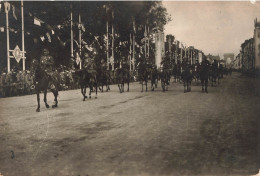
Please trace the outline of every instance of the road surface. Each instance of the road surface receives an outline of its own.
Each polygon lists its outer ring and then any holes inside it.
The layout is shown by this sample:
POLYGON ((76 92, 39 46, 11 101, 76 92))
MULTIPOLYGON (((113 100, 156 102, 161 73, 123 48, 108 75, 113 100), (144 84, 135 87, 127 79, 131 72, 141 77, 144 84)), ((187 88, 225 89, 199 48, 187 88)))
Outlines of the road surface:
MULTIPOLYGON (((111 176, 136 175, 227 175, 255 175, 259 170, 258 159, 259 123, 260 106, 259 99, 259 80, 243 76, 236 72, 231 76, 226 76, 217 87, 209 87, 209 94, 201 93, 201 86, 192 86, 192 92, 184 93, 182 84, 176 83, 171 84, 168 91, 163 93, 160 87, 153 92, 149 91, 141 93, 141 86, 137 83, 131 83, 129 92, 120 94, 116 85, 111 85, 111 91, 106 93, 99 93, 97 99, 87 99, 84 103, 79 90, 63 91, 59 93, 59 107, 55 109, 46 109, 43 102, 43 94, 41 94, 41 112, 35 112, 37 106, 36 95, 5 98, 0 99, 0 173, 5 176, 14 175, 67 176, 98 176, 107 175, 111 176)), ((53 97, 49 92, 47 102, 52 103, 53 97)))

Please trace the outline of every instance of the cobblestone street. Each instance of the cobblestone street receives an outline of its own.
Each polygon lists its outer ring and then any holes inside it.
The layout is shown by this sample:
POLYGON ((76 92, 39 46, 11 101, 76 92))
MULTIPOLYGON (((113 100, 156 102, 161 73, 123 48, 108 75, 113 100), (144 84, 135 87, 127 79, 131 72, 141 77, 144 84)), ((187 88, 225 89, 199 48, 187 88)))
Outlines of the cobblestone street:
MULTIPOLYGON (((130 91, 120 94, 116 85, 112 85, 110 92, 98 93, 98 99, 87 99, 84 103, 79 90, 63 91, 58 93, 59 107, 55 109, 46 109, 43 102, 43 94, 41 94, 41 112, 35 112, 37 105, 36 95, 6 98, 0 99, 0 173, 5 176, 14 175, 71 175, 80 176, 121 175, 234 175, 253 175, 258 173, 259 167, 257 160, 259 156, 259 120, 260 108, 259 79, 250 78, 243 76, 239 73, 233 73, 232 76, 227 76, 222 79, 220 85, 208 88, 209 94, 202 93, 200 86, 192 86, 192 91, 184 94, 182 84, 176 83, 171 83, 167 92, 163 93, 160 86, 153 92, 149 91, 141 93, 141 85, 137 83, 130 83, 130 91)), ((48 92, 48 101, 50 105, 53 99, 52 94, 48 92)))

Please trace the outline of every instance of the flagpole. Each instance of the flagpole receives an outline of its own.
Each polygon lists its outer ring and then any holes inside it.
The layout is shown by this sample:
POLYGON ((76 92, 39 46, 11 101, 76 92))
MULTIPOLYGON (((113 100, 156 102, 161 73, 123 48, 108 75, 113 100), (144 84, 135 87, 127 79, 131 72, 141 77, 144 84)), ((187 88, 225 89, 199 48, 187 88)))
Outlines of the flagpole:
POLYGON ((148 38, 148 58, 149 56, 149 41, 150 37, 149 30, 149 24, 148 26, 148 30, 147 34, 148 38))
POLYGON ((131 67, 132 63, 132 55, 131 57, 132 48, 131 50, 132 45, 131 40, 132 42, 131 36, 131 32, 130 34, 130 62, 129 67, 130 65, 130 71, 132 71, 132 65, 131 67))
POLYGON ((134 29, 133 36, 133 59, 132 57, 133 65, 133 70, 135 70, 135 23, 133 18, 133 25, 134 29))
POLYGON ((5 7, 6 19, 6 28, 7 42, 7 72, 10 72, 10 60, 9 56, 10 58, 9 53, 9 19, 8 14, 10 6, 10 3, 6 2, 4 3, 5 7))
POLYGON ((112 59, 112 65, 111 63, 112 67, 112 72, 114 69, 114 11, 112 11, 112 57, 113 61, 112 59))
POLYGON ((74 57, 73 52, 73 17, 72 8, 72 4, 71 6, 70 18, 71 24, 71 58, 73 58, 74 57))
MULTIPOLYGON (((81 58, 81 16, 79 12, 79 55, 81 58)), ((80 70, 82 67, 82 63, 80 58, 80 70)))
POLYGON ((23 65, 23 70, 25 70, 25 53, 24 38, 24 17, 23 4, 23 0, 21 0, 21 9, 22 23, 22 51, 23 65))
POLYGON ((108 29, 109 31, 108 26, 108 20, 107 18, 106 25, 106 29, 107 39, 106 46, 107 60, 107 70, 109 70, 109 38, 108 29))
POLYGON ((147 38, 147 37, 146 24, 145 26, 145 37, 144 35, 145 39, 145 59, 147 56, 147 47, 146 49, 147 45, 147 40, 146 42, 147 38))

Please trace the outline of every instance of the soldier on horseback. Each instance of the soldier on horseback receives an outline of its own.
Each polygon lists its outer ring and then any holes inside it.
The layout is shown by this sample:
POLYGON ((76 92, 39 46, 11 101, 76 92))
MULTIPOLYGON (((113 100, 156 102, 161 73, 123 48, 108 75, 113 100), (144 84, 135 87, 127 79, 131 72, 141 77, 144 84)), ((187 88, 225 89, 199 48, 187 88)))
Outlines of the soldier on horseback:
POLYGON ((97 74, 97 68, 94 57, 89 57, 91 56, 87 53, 85 53, 85 57, 83 65, 83 67, 87 72, 90 76, 90 80, 93 84, 94 83, 96 82, 97 74))
POLYGON ((52 75, 53 71, 54 60, 52 56, 49 53, 48 49, 43 49, 43 53, 41 57, 40 58, 40 65, 43 70, 49 75, 52 75))
MULTIPOLYGON (((52 56, 50 55, 49 50, 45 48, 44 50, 43 48, 43 53, 40 58, 40 68, 49 76, 50 80, 50 85, 49 85, 51 89, 55 89, 54 83, 55 84, 56 84, 60 81, 57 80, 59 80, 58 75, 55 71, 54 68, 54 60, 52 56)), ((35 80, 36 78, 36 85, 39 81, 37 76, 36 74, 35 80)))

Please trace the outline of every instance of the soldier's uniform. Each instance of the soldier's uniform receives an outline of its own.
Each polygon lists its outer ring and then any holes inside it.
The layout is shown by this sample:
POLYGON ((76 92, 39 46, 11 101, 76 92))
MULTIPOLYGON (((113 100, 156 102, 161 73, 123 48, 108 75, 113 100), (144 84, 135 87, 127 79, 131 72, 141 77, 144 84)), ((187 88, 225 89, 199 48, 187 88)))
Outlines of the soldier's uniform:
POLYGON ((93 58, 88 57, 84 59, 86 60, 85 61, 83 65, 83 68, 87 70, 88 73, 92 75, 92 77, 96 79, 97 73, 96 68, 97 70, 95 62, 93 58))
POLYGON ((43 54, 40 59, 40 64, 42 69, 45 70, 47 74, 51 75, 53 72, 54 61, 52 56, 49 55, 49 51, 46 49, 44 49, 43 52, 43 54))

